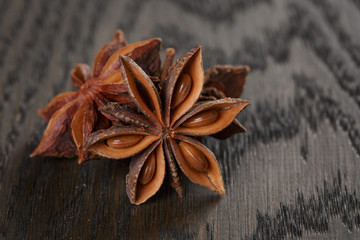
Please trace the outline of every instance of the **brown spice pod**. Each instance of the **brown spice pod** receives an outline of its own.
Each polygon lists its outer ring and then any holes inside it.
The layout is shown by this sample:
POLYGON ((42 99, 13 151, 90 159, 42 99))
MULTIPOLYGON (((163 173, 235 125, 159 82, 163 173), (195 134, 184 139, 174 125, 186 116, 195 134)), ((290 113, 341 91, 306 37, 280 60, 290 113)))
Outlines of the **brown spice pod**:
POLYGON ((151 120, 147 118, 143 115, 139 113, 134 109, 131 106, 127 106, 120 103, 114 102, 110 102, 112 103, 109 103, 105 106, 99 109, 100 112, 113 121, 117 122, 121 122, 125 124, 130 124, 141 127, 150 128, 151 128, 151 120))
POLYGON ((83 63, 78 63, 80 64, 76 64, 75 68, 71 70, 71 78, 74 86, 80 88, 82 84, 83 84, 87 81, 92 77, 91 69, 88 65, 83 63))
POLYGON ((161 102, 155 86, 151 80, 146 74, 132 59, 125 56, 120 56, 120 62, 121 60, 120 69, 124 80, 128 88, 128 92, 132 97, 135 103, 142 112, 150 119, 155 120, 158 124, 162 124, 162 119, 161 102), (139 90, 140 86, 141 86, 146 89, 146 95, 144 91, 142 94, 139 90), (151 106, 155 109, 150 109, 149 106, 151 106), (145 95, 148 99, 144 99, 145 95))
POLYGON ((205 78, 204 89, 211 87, 217 88, 219 90, 224 93, 226 97, 236 98, 240 96, 243 90, 246 81, 246 77, 250 70, 249 66, 243 66, 221 65, 215 65, 206 70, 204 77, 205 78))
POLYGON ((134 155, 147 147, 154 142, 160 138, 155 133, 151 134, 151 132, 142 130, 135 127, 131 127, 124 126, 120 127, 112 127, 108 129, 104 130, 100 130, 96 132, 91 134, 88 138, 85 145, 85 150, 90 151, 102 156, 115 159, 121 159, 130 157, 134 155), (106 144, 106 140, 116 137, 124 135, 131 135, 133 134, 138 135, 142 135, 143 137, 140 142, 133 146, 127 148, 121 149, 112 148, 106 144))
POLYGON ((175 135, 173 140, 171 138, 170 144, 173 152, 176 158, 178 164, 182 170, 182 171, 191 181, 195 183, 209 188, 214 191, 218 192, 220 194, 225 194, 225 191, 220 169, 220 168, 213 153, 201 143, 191 138, 181 135, 175 135), (196 171, 188 162, 185 158, 178 144, 174 139, 181 141, 185 141, 186 143, 190 144, 199 151, 206 157, 208 164, 206 171, 202 172, 196 171))
POLYGON ((64 106, 52 116, 46 128, 41 141, 35 150, 31 153, 30 157, 34 157, 40 155, 44 156, 59 157, 76 157, 76 147, 72 138, 70 128, 72 118, 77 110, 79 105, 78 101, 74 100, 68 103, 64 106), (63 143, 59 145, 59 141, 63 143))
POLYGON ((50 102, 45 108, 36 110, 36 112, 46 120, 49 121, 53 114, 68 103, 72 101, 76 98, 77 98, 78 94, 77 92, 63 92, 65 93, 61 93, 54 97, 50 102))
POLYGON ((97 116, 93 106, 91 102, 85 102, 75 113, 71 123, 71 131, 73 139, 78 150, 78 163, 80 164, 84 162, 85 161, 85 157, 84 146, 85 139, 87 139, 91 132, 94 127, 96 120, 97 116))
POLYGON ((190 109, 197 100, 200 95, 202 88, 204 80, 203 70, 202 65, 202 49, 200 46, 190 50, 186 55, 174 63, 174 64, 169 70, 169 77, 165 82, 164 89, 165 95, 163 96, 164 100, 164 114, 166 122, 165 121, 166 126, 170 127, 185 113, 190 109), (177 81, 183 72, 189 74, 192 80, 192 87, 189 93, 184 101, 175 109, 171 109, 171 102, 173 98, 174 91, 177 81))
POLYGON ((177 192, 180 198, 183 198, 183 189, 181 185, 181 181, 178 169, 175 158, 172 151, 170 144, 170 140, 171 139, 167 138, 163 145, 164 146, 164 150, 167 161, 166 160, 167 166, 167 168, 169 172, 168 178, 170 182, 171 187, 177 192))
POLYGON ((129 57, 139 64, 140 67, 148 74, 152 76, 158 75, 160 68, 160 57, 159 53, 160 51, 161 39, 157 38, 153 38, 147 40, 130 44, 118 50, 109 58, 99 76, 104 78, 108 76, 112 73, 118 71, 120 64, 119 59, 120 55, 124 55, 129 57))
POLYGON ((212 101, 201 102, 198 104, 186 114, 182 117, 174 124, 175 132, 190 135, 207 135, 216 133, 222 130, 231 123, 238 113, 246 107, 250 102, 246 100, 238 99, 225 98, 220 100, 212 101), (203 126, 195 127, 187 127, 182 124, 188 119, 194 116, 198 116, 204 112, 209 110, 218 110, 218 115, 217 120, 211 123, 207 124, 203 126))
POLYGON ((154 195, 158 191, 162 184, 164 180, 166 167, 165 164, 164 150, 163 149, 161 140, 158 140, 140 154, 133 157, 130 165, 129 172, 126 177, 126 191, 131 203, 138 205, 144 202, 154 195), (139 176, 146 160, 152 153, 156 155, 156 168, 155 173, 150 182, 144 185, 139 183, 139 176))
POLYGON ((103 47, 97 54, 94 60, 93 69, 93 75, 94 77, 98 77, 104 68, 105 65, 108 60, 112 55, 115 52, 120 49, 127 45, 127 42, 124 34, 121 30, 117 30, 112 40, 104 46, 103 47))

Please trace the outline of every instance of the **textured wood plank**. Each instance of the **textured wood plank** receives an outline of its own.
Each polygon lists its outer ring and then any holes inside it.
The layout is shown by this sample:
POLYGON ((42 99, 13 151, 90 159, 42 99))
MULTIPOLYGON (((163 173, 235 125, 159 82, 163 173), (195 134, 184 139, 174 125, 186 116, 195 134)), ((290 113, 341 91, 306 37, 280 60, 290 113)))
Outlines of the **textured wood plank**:
POLYGON ((200 1, 130 0, 53 1, 39 0, 2 0, 0 7, 0 239, 258 239, 290 239, 296 237, 307 239, 358 239, 360 235, 360 161, 360 24, 360 2, 356 0, 291 1, 279 0, 200 1), (141 206, 134 206, 129 203, 125 191, 125 176, 128 171, 128 160, 119 161, 103 159, 78 166, 75 159, 36 158, 31 160, 28 156, 40 141, 46 123, 35 114, 35 109, 43 107, 57 93, 72 89, 69 72, 76 62, 85 62, 90 64, 97 50, 110 39, 117 28, 122 28, 130 42, 157 36, 163 38, 164 47, 176 47, 178 57, 196 45, 203 45, 205 68, 215 64, 248 64, 252 68, 243 97, 253 103, 238 118, 249 131, 245 134, 235 136, 223 142, 209 138, 204 141, 219 159, 227 192, 226 196, 219 196, 182 178, 185 198, 180 199, 166 183, 157 195, 141 206))

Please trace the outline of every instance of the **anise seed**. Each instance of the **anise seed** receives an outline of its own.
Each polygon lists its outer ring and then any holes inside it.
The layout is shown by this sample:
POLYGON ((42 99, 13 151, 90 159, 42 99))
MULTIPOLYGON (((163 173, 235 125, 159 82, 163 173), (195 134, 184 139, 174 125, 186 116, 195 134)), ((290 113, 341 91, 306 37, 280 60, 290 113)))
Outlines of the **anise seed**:
POLYGON ((191 89, 192 85, 192 80, 190 75, 186 73, 183 73, 179 78, 176 83, 172 99, 171 105, 171 109, 173 109, 179 106, 184 100, 188 95, 191 89))
POLYGON ((117 149, 121 149, 130 147, 138 143, 143 137, 142 135, 123 135, 121 136, 120 136, 108 139, 106 142, 109 147, 117 149))
POLYGON ((196 114, 185 121, 182 125, 183 126, 191 128, 200 127, 208 125, 214 123, 218 118, 219 113, 218 111, 214 109, 210 109, 196 114))
POLYGON ((185 158, 192 168, 200 172, 205 172, 208 168, 208 163, 206 158, 204 154, 197 149, 191 145, 183 141, 180 141, 179 146, 185 158))
POLYGON ((155 173, 156 167, 156 159, 155 152, 152 152, 145 162, 139 175, 139 176, 138 180, 140 184, 145 185, 149 183, 153 177, 155 173))

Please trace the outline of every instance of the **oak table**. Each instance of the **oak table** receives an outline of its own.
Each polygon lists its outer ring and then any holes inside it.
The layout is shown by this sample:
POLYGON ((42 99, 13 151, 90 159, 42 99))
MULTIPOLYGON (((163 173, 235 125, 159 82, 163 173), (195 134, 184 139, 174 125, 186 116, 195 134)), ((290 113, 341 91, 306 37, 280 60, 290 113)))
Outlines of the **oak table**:
POLYGON ((360 239, 360 0, 303 0, 237 0, 212 1, 176 0, 87 0, 0 0, 0 235, 0 239, 290 239, 299 237, 305 239, 360 239), (68 73, 77 62, 84 62, 90 64, 97 51, 112 37, 116 29, 122 29, 131 43, 155 36, 163 38, 163 48, 176 47, 176 59, 196 45, 203 45, 204 68, 217 64, 248 65, 252 68, 242 97, 253 103, 237 117, 249 131, 224 141, 206 138, 205 143, 215 154, 220 163, 227 194, 220 196, 183 178, 184 198, 180 200, 175 192, 166 183, 155 196, 141 206, 131 205, 125 193, 125 176, 128 171, 128 160, 103 159, 78 166, 76 159, 28 158, 40 140, 47 123, 36 114, 35 109, 44 107, 56 94, 74 89, 68 73))

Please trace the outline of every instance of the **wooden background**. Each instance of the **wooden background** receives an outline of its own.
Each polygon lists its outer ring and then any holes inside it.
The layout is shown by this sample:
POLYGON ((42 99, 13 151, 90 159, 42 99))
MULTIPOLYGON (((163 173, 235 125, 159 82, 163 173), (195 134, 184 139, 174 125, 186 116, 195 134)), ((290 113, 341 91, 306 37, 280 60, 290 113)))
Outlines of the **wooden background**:
POLYGON ((354 0, 238 0, 208 1, 180 0, 86 0, 0 0, 0 239, 290 239, 300 237, 307 239, 360 239, 360 232, 360 0, 354 0), (184 177, 185 197, 181 200, 166 183, 157 195, 141 206, 130 205, 125 192, 125 176, 128 171, 128 162, 105 159, 89 162, 79 166, 74 159, 36 158, 31 160, 28 156, 40 141, 46 122, 35 114, 35 109, 44 107, 56 93, 73 89, 68 73, 76 62, 92 63, 93 58, 102 45, 111 39, 116 29, 122 29, 130 42, 157 36, 163 38, 163 48, 176 47, 178 58, 195 45, 204 46, 204 67, 216 64, 248 64, 252 68, 243 97, 253 103, 238 117, 249 131, 222 142, 208 138, 205 142, 219 160, 227 192, 223 197, 192 183, 184 177))

